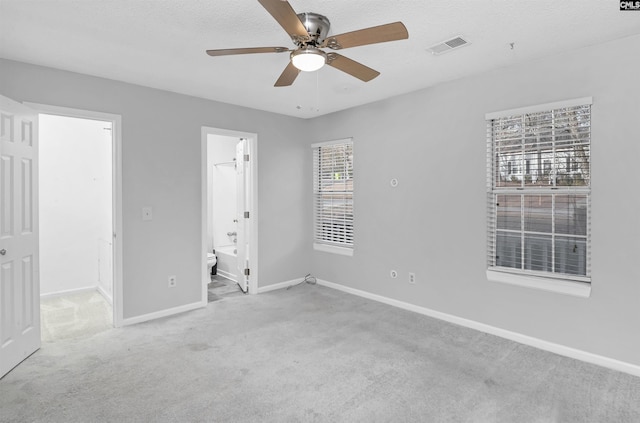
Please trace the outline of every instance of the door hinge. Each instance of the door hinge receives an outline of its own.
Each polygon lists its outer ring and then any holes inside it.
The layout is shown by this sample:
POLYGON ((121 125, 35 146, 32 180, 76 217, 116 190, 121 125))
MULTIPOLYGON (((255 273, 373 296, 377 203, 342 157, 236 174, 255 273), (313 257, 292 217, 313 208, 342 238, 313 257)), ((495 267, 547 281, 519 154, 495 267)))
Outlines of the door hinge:
POLYGON ((250 274, 250 270, 249 268, 245 268, 244 270, 244 274, 245 276, 249 276, 250 274))
POLYGON ((250 217, 250 213, 249 211, 245 211, 244 214, 244 218, 247 219, 250 217))
POLYGON ((244 161, 247 162, 249 161, 249 154, 245 154, 244 157, 244 161))

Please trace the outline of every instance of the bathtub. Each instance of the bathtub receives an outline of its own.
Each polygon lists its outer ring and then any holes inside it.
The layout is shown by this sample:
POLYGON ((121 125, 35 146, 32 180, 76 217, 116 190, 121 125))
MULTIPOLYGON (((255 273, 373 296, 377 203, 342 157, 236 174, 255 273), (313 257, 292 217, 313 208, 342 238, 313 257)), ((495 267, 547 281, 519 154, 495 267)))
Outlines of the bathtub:
POLYGON ((224 277, 237 282, 237 249, 236 245, 227 245, 215 248, 217 259, 217 274, 224 277))

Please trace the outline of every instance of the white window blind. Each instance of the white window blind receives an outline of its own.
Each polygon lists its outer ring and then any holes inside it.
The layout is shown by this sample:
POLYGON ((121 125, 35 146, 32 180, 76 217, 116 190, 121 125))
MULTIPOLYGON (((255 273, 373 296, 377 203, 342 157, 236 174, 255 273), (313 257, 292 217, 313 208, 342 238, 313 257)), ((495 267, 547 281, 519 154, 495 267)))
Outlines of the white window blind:
POLYGON ((488 269, 590 283, 590 191, 591 174, 590 155, 591 133, 591 99, 581 99, 539 107, 487 115, 487 214, 488 218, 487 259, 488 269))
POLYGON ((314 233, 314 243, 319 244, 340 247, 353 248, 354 237, 353 222, 353 142, 348 139, 313 145, 314 233))

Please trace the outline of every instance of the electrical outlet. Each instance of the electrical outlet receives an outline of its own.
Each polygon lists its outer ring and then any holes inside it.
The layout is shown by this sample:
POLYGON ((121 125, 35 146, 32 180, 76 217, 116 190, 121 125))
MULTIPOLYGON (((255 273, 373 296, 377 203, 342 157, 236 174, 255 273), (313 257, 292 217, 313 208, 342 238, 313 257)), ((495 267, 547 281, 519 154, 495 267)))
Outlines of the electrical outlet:
POLYGON ((176 287, 177 283, 177 277, 174 275, 170 275, 172 276, 168 276, 168 287, 171 288, 176 287))
POLYGON ((393 270, 391 270, 390 273, 390 277, 396 279, 398 275, 397 271, 393 270))
POLYGON ((416 277, 415 273, 409 273, 409 283, 411 284, 415 284, 416 282, 416 277))

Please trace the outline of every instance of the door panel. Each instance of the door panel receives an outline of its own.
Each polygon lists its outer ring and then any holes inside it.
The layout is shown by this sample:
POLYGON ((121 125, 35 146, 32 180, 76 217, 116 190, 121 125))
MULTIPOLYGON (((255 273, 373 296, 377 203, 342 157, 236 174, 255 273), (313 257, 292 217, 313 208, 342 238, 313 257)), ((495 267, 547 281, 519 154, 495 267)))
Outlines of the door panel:
POLYGON ((39 299, 39 292, 34 292, 33 289, 35 284, 33 278, 34 274, 33 263, 33 256, 22 257, 22 271, 21 292, 20 297, 22 308, 22 334, 34 329, 34 318, 37 314, 34 309, 35 305, 33 299, 35 297, 39 299))
POLYGON ((32 160, 24 158, 21 161, 21 197, 22 203, 20 206, 22 213, 22 217, 21 221, 22 225, 21 232, 23 234, 31 234, 33 230, 33 171, 32 160))
POLYGON ((14 284, 8 283, 4 283, 4 281, 10 281, 14 280, 14 262, 10 261, 2 263, 1 268, 0 277, 2 281, 0 284, 0 306, 2 307, 0 315, 0 349, 3 348, 13 342, 12 336, 13 332, 15 311, 14 313, 14 284))
POLYGON ((0 288, 0 378, 40 347, 40 326, 37 227, 37 113, 21 104, 0 95, 0 174, 2 178, 0 188, 0 288))
MULTIPOLYGON (((14 203, 13 199, 14 185, 13 157, 2 154, 0 156, 0 175, 2 179, 0 191, 0 209, 2 213, 0 229, 0 240, 5 239, 12 236, 14 228, 13 222, 14 218, 14 203)), ((5 143, 4 137, 0 142, 5 143)), ((4 122, 4 114, 3 117, 3 124, 4 122)))

